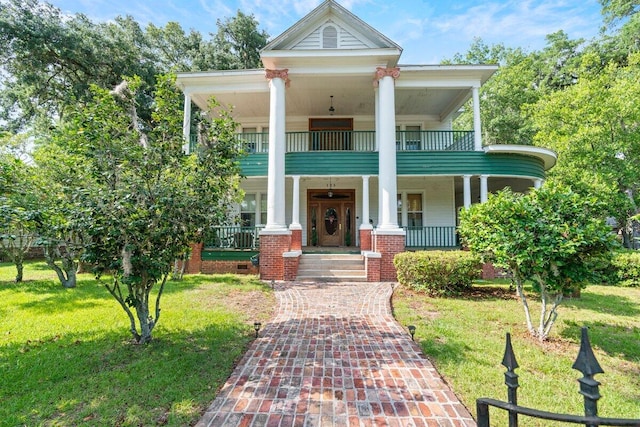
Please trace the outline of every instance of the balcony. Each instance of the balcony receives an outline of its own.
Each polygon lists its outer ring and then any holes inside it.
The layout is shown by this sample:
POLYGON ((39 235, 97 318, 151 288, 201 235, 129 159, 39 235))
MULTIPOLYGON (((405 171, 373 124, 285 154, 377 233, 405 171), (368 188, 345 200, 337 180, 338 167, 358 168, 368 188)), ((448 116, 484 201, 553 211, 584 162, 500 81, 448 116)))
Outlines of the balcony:
MULTIPOLYGON (((299 132, 286 132, 286 152, 335 151, 376 152, 375 131, 301 131, 299 132)), ((396 151, 474 151, 474 131, 396 131, 396 151)), ((248 153, 268 153, 268 133, 241 133, 237 135, 243 146, 248 153)), ((194 152, 196 145, 196 136, 192 135, 190 143, 190 151, 194 152)))

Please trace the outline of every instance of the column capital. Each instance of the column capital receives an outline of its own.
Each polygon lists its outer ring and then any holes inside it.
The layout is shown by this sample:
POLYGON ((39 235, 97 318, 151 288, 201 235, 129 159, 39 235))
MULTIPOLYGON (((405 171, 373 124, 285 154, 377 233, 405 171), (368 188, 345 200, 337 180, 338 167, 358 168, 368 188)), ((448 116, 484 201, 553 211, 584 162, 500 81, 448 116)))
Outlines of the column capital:
POLYGON ((385 77, 392 77, 394 80, 400 77, 400 68, 398 67, 387 68, 383 67, 377 67, 376 70, 374 80, 374 87, 378 87, 379 81, 385 77))
POLYGON ((271 80, 275 78, 279 78, 283 80, 285 83, 285 87, 289 87, 290 83, 290 79, 288 77, 288 69, 279 69, 281 70, 273 69, 265 69, 265 75, 266 79, 271 80))

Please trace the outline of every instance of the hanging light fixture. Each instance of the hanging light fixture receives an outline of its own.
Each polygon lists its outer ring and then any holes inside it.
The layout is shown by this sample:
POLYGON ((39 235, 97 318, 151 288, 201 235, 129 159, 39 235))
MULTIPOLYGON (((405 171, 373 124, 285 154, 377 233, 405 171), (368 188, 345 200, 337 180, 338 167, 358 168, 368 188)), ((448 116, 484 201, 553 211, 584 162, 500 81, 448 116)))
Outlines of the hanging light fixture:
POLYGON ((333 197, 333 193, 332 189, 333 187, 331 180, 331 176, 329 179, 330 181, 328 187, 329 189, 327 194, 329 198, 331 198, 333 197))
POLYGON ((329 114, 332 115, 334 114, 335 110, 334 106, 333 105, 333 95, 331 95, 330 98, 330 103, 329 114))

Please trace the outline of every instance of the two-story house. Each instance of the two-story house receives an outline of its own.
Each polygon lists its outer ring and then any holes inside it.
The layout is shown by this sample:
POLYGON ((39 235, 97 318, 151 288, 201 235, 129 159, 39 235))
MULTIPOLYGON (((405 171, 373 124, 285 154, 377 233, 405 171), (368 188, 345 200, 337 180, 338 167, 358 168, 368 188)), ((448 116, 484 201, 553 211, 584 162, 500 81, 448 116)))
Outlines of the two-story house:
POLYGON ((212 95, 224 106, 232 106, 234 119, 240 124, 239 135, 250 154, 242 160, 244 202, 238 207, 236 223, 212 231, 204 244, 194 249, 190 270, 216 271, 216 264, 243 267, 251 254, 259 252, 259 271, 262 279, 295 280, 304 248, 341 248, 343 252, 355 252, 361 256, 368 281, 395 280, 394 255, 409 248, 457 248, 457 211, 486 199, 488 193, 509 186, 516 192, 539 186, 557 159, 553 151, 531 146, 482 144, 479 90, 498 68, 493 65, 400 65, 401 47, 334 1, 327 0, 273 40, 260 53, 265 69, 180 73, 176 81, 185 94, 185 138, 190 141, 190 111, 192 102, 205 111, 212 95), (473 129, 453 131, 452 122, 470 98, 473 106, 473 129))

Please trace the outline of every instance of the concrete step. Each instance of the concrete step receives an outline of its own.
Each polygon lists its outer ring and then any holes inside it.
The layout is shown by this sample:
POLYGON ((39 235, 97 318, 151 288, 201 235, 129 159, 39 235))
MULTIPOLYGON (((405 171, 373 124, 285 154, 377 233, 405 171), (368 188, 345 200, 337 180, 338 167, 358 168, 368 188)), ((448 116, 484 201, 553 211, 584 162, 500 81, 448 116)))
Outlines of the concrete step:
POLYGON ((367 277, 365 269, 364 257, 362 255, 348 254, 303 254, 300 259, 297 278, 299 280, 339 281, 366 281, 367 277))

